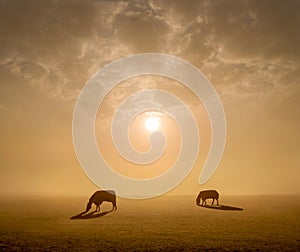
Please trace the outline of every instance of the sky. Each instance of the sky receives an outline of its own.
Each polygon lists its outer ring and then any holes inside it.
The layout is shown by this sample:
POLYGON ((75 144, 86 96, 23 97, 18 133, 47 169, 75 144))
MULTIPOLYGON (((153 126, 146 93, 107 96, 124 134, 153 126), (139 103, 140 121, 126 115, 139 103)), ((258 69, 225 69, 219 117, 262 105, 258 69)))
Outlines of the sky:
MULTIPOLYGON (((198 185, 198 179, 209 148, 210 136, 209 120, 200 102, 180 84, 162 77, 139 77, 122 83, 109 93, 99 108, 96 121, 96 133, 99 149, 116 170, 128 176, 144 177, 157 175, 172 163, 180 145, 177 125, 167 116, 162 117, 164 131, 170 144, 163 160, 151 168, 152 172, 143 175, 138 168, 122 162, 115 151, 107 130, 117 106, 122 100, 138 91, 152 88, 165 90, 181 97, 192 110, 199 125, 202 144, 196 165, 188 177, 168 194, 197 194, 201 189, 215 188, 222 194, 300 194, 299 176, 300 158, 300 93, 300 1, 295 0, 279 1, 275 0, 211 1, 156 1, 150 0, 118 1, 100 0, 74 1, 0 0, 0 195, 88 195, 98 188, 89 179, 79 165, 73 146, 72 135, 72 117, 77 97, 88 80, 101 68, 119 58, 141 53, 160 53, 173 55, 189 62, 199 69, 210 81, 219 95, 226 115, 227 129, 226 145, 222 160, 216 172, 205 185, 198 185)), ((134 120, 129 134, 133 144, 140 152, 149 148, 147 128, 139 134, 144 114, 134 120)))

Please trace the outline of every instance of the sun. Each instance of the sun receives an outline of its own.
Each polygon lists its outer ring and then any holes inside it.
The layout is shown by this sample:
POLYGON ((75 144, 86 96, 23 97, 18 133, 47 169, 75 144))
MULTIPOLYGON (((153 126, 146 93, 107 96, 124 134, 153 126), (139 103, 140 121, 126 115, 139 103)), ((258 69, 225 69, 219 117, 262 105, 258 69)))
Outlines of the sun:
POLYGON ((146 129, 150 131, 155 131, 159 128, 161 121, 160 123, 161 119, 162 118, 155 116, 149 116, 146 118, 145 125, 146 129))

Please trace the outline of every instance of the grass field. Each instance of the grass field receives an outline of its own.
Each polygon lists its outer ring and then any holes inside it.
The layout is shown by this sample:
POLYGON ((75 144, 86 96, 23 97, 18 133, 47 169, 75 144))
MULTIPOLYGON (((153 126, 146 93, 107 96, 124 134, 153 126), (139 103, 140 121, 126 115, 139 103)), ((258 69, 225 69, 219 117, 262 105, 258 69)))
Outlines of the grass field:
POLYGON ((223 251, 300 251, 300 196, 221 196, 220 201, 223 208, 218 210, 196 206, 194 196, 167 196, 142 201, 118 199, 118 211, 108 212, 111 208, 111 203, 102 203, 100 214, 92 214, 80 219, 70 219, 84 210, 89 196, 85 198, 32 198, 22 199, 2 197, 0 201, 0 251, 129 251, 223 251), (244 210, 233 210, 240 207, 244 210))

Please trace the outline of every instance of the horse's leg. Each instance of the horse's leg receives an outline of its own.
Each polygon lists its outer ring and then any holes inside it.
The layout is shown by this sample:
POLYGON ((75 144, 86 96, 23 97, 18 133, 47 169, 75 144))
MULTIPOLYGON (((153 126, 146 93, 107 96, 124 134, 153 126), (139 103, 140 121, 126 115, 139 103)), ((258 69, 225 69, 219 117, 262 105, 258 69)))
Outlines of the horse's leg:
POLYGON ((100 212, 100 205, 97 205, 96 210, 96 212, 100 212))

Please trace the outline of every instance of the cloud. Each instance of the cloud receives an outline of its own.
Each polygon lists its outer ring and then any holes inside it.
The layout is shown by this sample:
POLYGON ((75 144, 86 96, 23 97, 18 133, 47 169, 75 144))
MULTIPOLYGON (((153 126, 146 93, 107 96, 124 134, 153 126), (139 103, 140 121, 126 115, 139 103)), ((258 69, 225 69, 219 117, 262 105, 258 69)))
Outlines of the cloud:
POLYGON ((27 85, 37 89, 46 95, 67 100, 74 100, 87 80, 100 68, 118 58, 137 53, 150 52, 168 53, 190 61, 207 75, 224 100, 239 102, 243 99, 252 102, 262 101, 271 96, 287 99, 291 96, 299 82, 300 39, 299 32, 300 21, 298 16, 299 2, 295 1, 221 1, 88 1, 48 1, 38 2, 33 1, 2 1, 0 17, 1 41, 0 67, 11 74, 22 78, 27 85))
POLYGON ((58 97, 69 100, 74 100, 78 94, 79 90, 95 70, 95 65, 111 60, 112 56, 117 57, 114 52, 119 52, 118 48, 114 42, 108 40, 113 30, 111 25, 112 19, 110 15, 114 16, 125 3, 113 3, 86 1, 45 1, 41 2, 31 1, 22 2, 16 1, 1 1, 0 29, 3 31, 0 38, 2 43, 0 58, 0 67, 5 69, 12 74, 23 78, 25 84, 36 88, 45 94, 54 97, 58 97), (93 55, 90 59, 86 60, 86 56, 90 53, 89 49, 93 49, 93 55), (94 48, 86 45, 96 45, 94 48))

